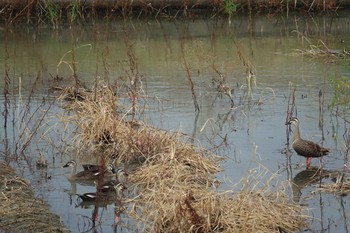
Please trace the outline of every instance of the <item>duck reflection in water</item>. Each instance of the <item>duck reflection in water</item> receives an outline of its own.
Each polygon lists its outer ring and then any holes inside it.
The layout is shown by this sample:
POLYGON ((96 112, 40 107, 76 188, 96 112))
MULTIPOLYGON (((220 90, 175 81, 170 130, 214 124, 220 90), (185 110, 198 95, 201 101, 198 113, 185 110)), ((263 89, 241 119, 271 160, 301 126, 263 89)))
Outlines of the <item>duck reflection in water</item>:
POLYGON ((292 181, 292 185, 293 199, 294 202, 299 203, 302 194, 301 190, 313 184, 316 184, 322 182, 322 179, 336 176, 340 173, 337 171, 333 171, 321 169, 318 167, 310 167, 302 171, 295 175, 295 176, 292 181))
POLYGON ((88 193, 80 194, 76 194, 82 201, 76 206, 78 207, 88 208, 95 207, 105 207, 110 204, 115 203, 123 197, 123 193, 126 188, 123 184, 119 183, 114 186, 115 192, 100 192, 102 191, 88 193))

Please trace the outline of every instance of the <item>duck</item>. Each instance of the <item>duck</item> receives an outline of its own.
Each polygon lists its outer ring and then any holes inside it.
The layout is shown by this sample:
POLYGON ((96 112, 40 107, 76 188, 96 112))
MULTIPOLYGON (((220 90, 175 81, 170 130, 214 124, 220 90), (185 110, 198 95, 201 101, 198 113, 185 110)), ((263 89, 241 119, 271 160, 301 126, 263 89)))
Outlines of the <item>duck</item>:
MULTIPOLYGON (((104 193, 90 192, 88 193, 80 194, 76 194, 82 201, 86 202, 99 201, 97 200, 103 201, 107 201, 111 199, 115 196, 104 193)), ((123 195, 123 192, 126 188, 123 184, 119 183, 113 186, 113 187, 116 192, 117 196, 120 197, 123 195)))
POLYGON ((86 171, 99 171, 100 167, 101 167, 100 165, 86 164, 82 164, 82 166, 85 172, 86 171))
MULTIPOLYGON (((97 171, 96 172, 101 170, 102 168, 103 170, 103 166, 99 165, 91 164, 82 164, 82 166, 84 170, 85 171, 89 171, 93 172, 97 171)), ((108 167, 112 168, 110 170, 114 173, 115 173, 114 168, 114 167, 113 163, 109 163, 107 167, 108 167)))
MULTIPOLYGON (((75 160, 72 160, 68 162, 63 166, 61 167, 65 168, 68 167, 72 167, 72 169, 71 173, 68 177, 69 180, 78 180, 85 181, 98 179, 98 178, 101 173, 101 171, 99 170, 84 170, 77 173, 76 172, 76 167, 77 165, 75 160)), ((106 169, 107 174, 109 173, 113 173, 114 169, 113 165, 109 164, 107 167, 107 171, 106 169)))
POLYGON ((117 181, 120 182, 126 182, 127 179, 129 175, 123 168, 119 168, 121 169, 117 169, 117 171, 115 171, 116 175, 116 177, 115 175, 117 181))
POLYGON ((100 190, 103 192, 111 192, 115 191, 115 186, 119 184, 120 183, 125 183, 128 176, 128 172, 127 174, 124 169, 118 169, 116 173, 115 179, 110 180, 105 182, 100 186, 97 185, 99 190, 100 190))
POLYGON ((296 117, 292 117, 288 122, 288 124, 294 125, 295 129, 292 144, 293 149, 294 149, 297 154, 306 158, 306 168, 310 168, 312 158, 320 158, 320 159, 324 156, 330 153, 330 149, 325 148, 322 146, 314 142, 302 139, 300 135, 299 123, 299 119, 296 117))

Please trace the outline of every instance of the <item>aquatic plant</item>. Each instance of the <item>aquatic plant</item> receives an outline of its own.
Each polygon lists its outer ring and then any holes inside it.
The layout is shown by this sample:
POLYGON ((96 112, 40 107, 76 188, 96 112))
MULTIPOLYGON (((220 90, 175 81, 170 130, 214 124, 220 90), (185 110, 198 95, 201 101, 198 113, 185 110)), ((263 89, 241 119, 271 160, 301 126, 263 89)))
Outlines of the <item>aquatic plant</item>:
POLYGON ((227 81, 223 74, 218 70, 214 67, 213 68, 217 74, 218 74, 219 78, 213 78, 212 81, 213 85, 216 87, 217 95, 217 97, 218 95, 221 99, 223 95, 227 96, 230 100, 231 104, 231 108, 235 107, 234 106, 234 99, 232 93, 233 95, 234 90, 230 84, 227 81))
POLYGON ((79 87, 81 82, 80 81, 77 74, 77 67, 75 59, 75 54, 77 50, 87 47, 91 50, 92 49, 92 45, 90 44, 86 44, 76 47, 75 48, 74 37, 74 33, 71 29, 70 31, 71 39, 71 45, 72 49, 64 53, 56 66, 56 77, 61 77, 60 71, 62 66, 66 64, 69 68, 72 74, 72 76, 74 80, 75 85, 78 90, 79 87), (67 60, 68 55, 72 56, 71 57, 70 59, 68 58, 67 60))
MULTIPOLYGON (((331 61, 336 60, 347 58, 350 56, 350 53, 344 49, 345 50, 341 50, 333 49, 329 48, 324 41, 320 40, 315 44, 310 40, 302 35, 303 40, 306 40, 309 44, 308 48, 306 49, 295 49, 293 54, 298 55, 304 55, 316 58, 320 58, 324 59, 329 62, 333 62, 331 61)), ((296 33, 300 34, 299 32, 296 33)))
POLYGON ((181 41, 181 51, 182 57, 184 61, 184 65, 187 75, 188 81, 189 79, 189 84, 192 96, 192 99, 194 104, 195 112, 198 114, 200 110, 199 105, 197 101, 197 98, 196 93, 194 88, 194 84, 193 80, 192 75, 189 64, 187 61, 185 51, 185 42, 183 41, 181 41))
POLYGON ((72 22, 73 22, 77 20, 78 16, 81 16, 79 4, 80 1, 76 0, 72 0, 70 4, 68 8, 69 8, 68 13, 68 17, 71 23, 72 22))
POLYGON ((237 11, 239 4, 234 2, 234 0, 224 0, 224 10, 227 15, 228 13, 229 19, 229 24, 231 24, 231 17, 233 13, 237 11))
POLYGON ((49 0, 44 2, 44 8, 47 18, 50 20, 53 27, 53 28, 57 29, 58 27, 60 16, 60 9, 58 5, 53 2, 53 0, 49 0))

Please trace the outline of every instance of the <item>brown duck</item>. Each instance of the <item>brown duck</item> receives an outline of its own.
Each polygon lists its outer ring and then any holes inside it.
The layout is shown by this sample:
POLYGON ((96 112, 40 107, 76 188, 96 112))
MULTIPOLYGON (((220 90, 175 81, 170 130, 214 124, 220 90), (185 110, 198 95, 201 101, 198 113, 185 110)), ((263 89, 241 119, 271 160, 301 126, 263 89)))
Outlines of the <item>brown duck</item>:
POLYGON ((330 152, 329 149, 327 149, 311 141, 305 140, 300 137, 299 125, 299 121, 296 117, 292 117, 287 124, 291 124, 295 126, 294 136, 293 139, 292 146, 296 153, 301 156, 306 157, 306 165, 309 169, 312 158, 318 157, 319 158, 326 155, 330 152))

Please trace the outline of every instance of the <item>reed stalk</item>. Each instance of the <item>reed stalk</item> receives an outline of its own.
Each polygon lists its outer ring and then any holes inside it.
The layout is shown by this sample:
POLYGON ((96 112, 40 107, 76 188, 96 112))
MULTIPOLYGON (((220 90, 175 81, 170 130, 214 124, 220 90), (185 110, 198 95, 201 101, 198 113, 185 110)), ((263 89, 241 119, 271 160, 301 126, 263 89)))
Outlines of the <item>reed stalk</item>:
MULTIPOLYGON (((132 102, 132 112, 131 110, 132 117, 132 121, 136 120, 137 109, 138 103, 138 96, 139 84, 141 81, 139 77, 138 69, 137 64, 137 59, 135 54, 133 45, 130 41, 129 37, 128 30, 124 29, 124 42, 126 46, 129 65, 127 73, 128 73, 129 80, 130 86, 130 90, 129 94, 132 102)), ((126 27, 125 23, 124 26, 126 27)))
POLYGON ((320 89, 318 97, 319 97, 319 126, 322 132, 322 141, 324 141, 324 129, 323 125, 324 121, 324 91, 323 89, 320 89))
MULTIPOLYGON (((345 182, 348 169, 348 164, 350 149, 350 129, 348 128, 346 128, 344 134, 343 133, 343 138, 345 142, 346 149, 344 154, 344 158, 343 167, 342 176, 340 181, 340 185, 339 188, 341 189, 343 185, 344 181, 345 182)), ((345 124, 346 126, 346 121, 345 124)))
POLYGON ((6 130, 7 126, 7 123, 9 111, 10 106, 9 93, 10 80, 9 73, 9 69, 7 65, 8 53, 6 48, 5 53, 5 67, 4 84, 3 94, 4 96, 4 109, 3 113, 4 119, 4 127, 6 130))
POLYGON ((81 83, 79 79, 78 78, 76 63, 75 58, 75 37, 73 31, 74 30, 71 25, 70 29, 71 47, 71 61, 72 73, 75 84, 75 87, 78 91, 78 89, 81 85, 81 83))
POLYGON ((287 124, 288 122, 291 118, 293 115, 295 110, 297 113, 296 106, 296 102, 295 93, 296 89, 292 86, 292 83, 289 84, 290 89, 290 93, 287 104, 286 118, 285 122, 286 126, 286 130, 287 144, 289 147, 290 134, 291 130, 290 125, 287 124))
POLYGON ((181 41, 181 52, 184 63, 185 71, 186 69, 187 76, 189 83, 190 88, 195 109, 195 112, 198 113, 200 112, 200 108, 197 101, 197 97, 195 92, 194 85, 192 77, 192 74, 188 63, 186 58, 184 45, 184 41, 181 41))

